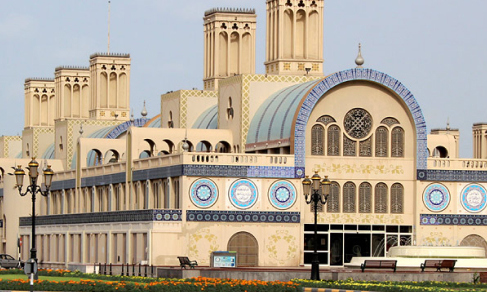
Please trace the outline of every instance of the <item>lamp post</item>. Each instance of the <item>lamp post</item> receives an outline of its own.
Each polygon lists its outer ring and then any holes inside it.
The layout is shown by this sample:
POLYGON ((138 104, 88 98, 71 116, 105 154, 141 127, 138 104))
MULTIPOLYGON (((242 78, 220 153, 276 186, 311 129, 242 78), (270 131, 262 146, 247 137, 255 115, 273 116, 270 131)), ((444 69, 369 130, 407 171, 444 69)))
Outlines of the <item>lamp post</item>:
MULTIPOLYGON (((25 172, 21 167, 21 165, 18 165, 14 172, 16 179, 16 185, 21 196, 26 196, 29 192, 32 196, 32 224, 31 253, 29 262, 33 263, 37 263, 37 259, 35 227, 35 210, 36 194, 40 193, 43 197, 48 195, 54 173, 49 164, 43 172, 44 174, 44 181, 46 190, 42 192, 41 188, 37 183, 37 179, 39 175, 38 166, 39 168, 39 163, 33 157, 28 166, 30 183, 27 187, 26 191, 22 194, 22 189, 25 172)), ((35 278, 37 279, 37 272, 32 266, 31 275, 35 274, 35 278)), ((33 283, 31 280, 31 286, 33 283)))
POLYGON ((314 249, 312 261, 311 280, 320 280, 319 269, 319 263, 320 265, 319 257, 317 251, 318 244, 317 225, 317 211, 318 203, 325 205, 327 201, 328 197, 330 193, 330 181, 326 175, 321 181, 321 178, 316 171, 310 180, 308 176, 302 181, 305 200, 307 204, 313 204, 314 214, 314 249), (321 188, 321 194, 319 193, 321 188))

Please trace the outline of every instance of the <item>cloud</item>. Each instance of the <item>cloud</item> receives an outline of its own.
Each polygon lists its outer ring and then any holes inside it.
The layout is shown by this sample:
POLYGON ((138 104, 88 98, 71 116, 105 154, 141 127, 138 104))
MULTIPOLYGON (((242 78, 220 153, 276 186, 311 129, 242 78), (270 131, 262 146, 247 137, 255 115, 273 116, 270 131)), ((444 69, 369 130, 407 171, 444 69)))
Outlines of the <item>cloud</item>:
POLYGON ((31 19, 26 15, 15 13, 11 13, 6 15, 3 19, 0 19, 0 38, 9 38, 22 37, 26 33, 27 33, 32 24, 31 19))

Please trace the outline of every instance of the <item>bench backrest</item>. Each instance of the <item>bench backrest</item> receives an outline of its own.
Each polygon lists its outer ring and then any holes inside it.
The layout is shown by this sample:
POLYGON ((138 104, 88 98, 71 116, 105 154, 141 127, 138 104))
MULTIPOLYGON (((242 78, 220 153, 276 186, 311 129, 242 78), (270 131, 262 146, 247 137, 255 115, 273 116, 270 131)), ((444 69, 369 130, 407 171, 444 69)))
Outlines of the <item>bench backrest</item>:
POLYGON ((370 266, 368 267, 377 266, 395 266, 397 262, 396 260, 365 260, 364 264, 366 265, 364 266, 370 266))
POLYGON ((443 260, 441 264, 442 267, 448 267, 446 268, 453 267, 455 266, 456 260, 443 260))
POLYGON ((190 261, 188 257, 182 257, 178 256, 178 258, 180 262, 180 264, 190 264, 190 261))
POLYGON ((438 264, 441 264, 442 260, 425 260, 424 263, 425 266, 434 266, 438 264))

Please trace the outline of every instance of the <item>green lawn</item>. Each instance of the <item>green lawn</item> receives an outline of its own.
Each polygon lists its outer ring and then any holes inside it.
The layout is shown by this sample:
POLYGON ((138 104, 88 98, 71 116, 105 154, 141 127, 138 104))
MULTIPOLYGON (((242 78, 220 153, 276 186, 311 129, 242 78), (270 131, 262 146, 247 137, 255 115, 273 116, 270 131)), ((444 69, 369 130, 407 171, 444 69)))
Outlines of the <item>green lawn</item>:
MULTIPOLYGON (((79 277, 61 277, 43 276, 39 276, 40 281, 41 280, 58 281, 70 281, 70 280, 78 282, 83 279, 79 277)), ((0 274, 0 279, 4 280, 8 280, 19 279, 27 280, 29 279, 26 275, 18 274, 0 274)))

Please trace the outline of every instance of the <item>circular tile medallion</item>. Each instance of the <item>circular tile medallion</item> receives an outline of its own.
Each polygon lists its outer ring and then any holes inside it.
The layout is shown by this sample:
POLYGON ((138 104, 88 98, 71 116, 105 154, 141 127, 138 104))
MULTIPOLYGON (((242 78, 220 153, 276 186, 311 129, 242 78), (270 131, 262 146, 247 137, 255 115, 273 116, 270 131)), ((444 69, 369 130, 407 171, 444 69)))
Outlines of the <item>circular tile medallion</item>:
POLYGON ((203 208, 207 208, 211 206, 215 203, 218 198, 218 189, 214 182, 209 179, 199 179, 192 184, 190 190, 190 197, 193 203, 197 206, 203 208))
POLYGON ((424 192, 423 199, 424 203, 429 210, 437 212, 444 210, 448 206, 450 202, 450 195, 448 189, 441 184, 435 183, 428 186, 424 192))
POLYGON ((257 188, 253 182, 249 180, 245 179, 241 179, 234 182, 231 186, 229 192, 229 197, 232 204, 236 207, 242 209, 246 209, 252 207, 256 203, 258 196, 257 188))
POLYGON ((487 194, 485 188, 476 184, 472 184, 467 186, 462 190, 461 197, 461 203, 464 208, 468 211, 474 213, 482 211, 486 207, 487 203, 487 194))
POLYGON ((287 209, 291 207, 296 201, 296 190, 293 184, 287 181, 283 180, 282 181, 278 181, 272 184, 269 190, 269 199, 271 203, 275 208, 280 209, 287 209))

